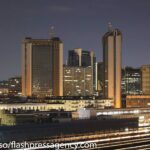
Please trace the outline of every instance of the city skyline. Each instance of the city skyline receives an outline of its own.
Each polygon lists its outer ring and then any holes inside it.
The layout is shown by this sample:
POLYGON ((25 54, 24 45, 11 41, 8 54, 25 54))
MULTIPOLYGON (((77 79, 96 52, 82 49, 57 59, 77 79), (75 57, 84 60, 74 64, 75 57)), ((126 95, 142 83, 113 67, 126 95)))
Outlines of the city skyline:
POLYGON ((102 36, 107 30, 107 24, 111 21, 115 28, 119 28, 123 33, 123 44, 122 55, 123 61, 122 66, 129 65, 127 66, 139 67, 145 64, 149 64, 149 58, 150 54, 149 47, 149 37, 150 29, 149 31, 150 21, 147 19, 150 11, 150 2, 146 0, 137 0, 120 2, 119 0, 108 1, 98 0, 94 1, 90 0, 82 1, 75 1, 71 2, 68 0, 59 1, 47 0, 43 1, 39 0, 30 2, 30 6, 27 1, 23 1, 15 0, 12 2, 7 0, 1 2, 0 17, 2 21, 1 23, 0 34, 1 32, 0 38, 1 42, 0 47, 1 51, 0 62, 1 73, 0 80, 4 80, 12 76, 17 75, 21 75, 21 43, 24 38, 30 36, 34 38, 46 38, 50 37, 49 32, 50 26, 54 26, 55 28, 56 35, 60 37, 64 44, 64 63, 67 57, 68 50, 80 47, 84 49, 93 50, 97 57, 97 61, 102 61, 102 36))

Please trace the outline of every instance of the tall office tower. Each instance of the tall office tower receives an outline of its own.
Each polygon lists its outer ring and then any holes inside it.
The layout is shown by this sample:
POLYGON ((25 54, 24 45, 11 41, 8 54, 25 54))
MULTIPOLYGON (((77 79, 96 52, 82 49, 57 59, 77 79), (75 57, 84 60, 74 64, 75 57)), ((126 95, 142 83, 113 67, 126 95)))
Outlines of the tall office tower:
POLYGON ((92 68, 91 66, 87 67, 78 67, 64 66, 64 84, 63 82, 64 88, 64 96, 89 96, 93 95, 93 84, 92 80, 93 82, 92 68))
POLYGON ((93 74, 93 88, 95 91, 97 87, 96 82, 97 84, 96 79, 96 59, 95 55, 93 51, 87 51, 80 49, 82 48, 76 48, 78 49, 70 50, 69 49, 68 56, 68 66, 81 67, 79 66, 84 67, 92 66, 93 74))
POLYGON ((141 79, 141 72, 140 68, 139 68, 126 67, 122 69, 122 79, 121 84, 122 94, 125 95, 138 95, 142 94, 141 79))
POLYGON ((59 38, 55 37, 54 37, 50 39, 38 39, 26 38, 23 43, 23 56, 22 63, 22 94, 25 96, 52 96, 50 95, 57 96, 62 96, 63 94, 63 44, 59 38))
POLYGON ((149 94, 150 96, 150 65, 144 65, 141 67, 142 77, 142 90, 143 94, 149 94))
POLYGON ((104 94, 105 97, 114 99, 114 104, 115 108, 120 108, 121 106, 121 55, 122 37, 122 32, 117 29, 112 29, 111 25, 109 25, 109 31, 104 35, 102 40, 103 44, 103 54, 104 72, 104 86, 103 90, 104 94))

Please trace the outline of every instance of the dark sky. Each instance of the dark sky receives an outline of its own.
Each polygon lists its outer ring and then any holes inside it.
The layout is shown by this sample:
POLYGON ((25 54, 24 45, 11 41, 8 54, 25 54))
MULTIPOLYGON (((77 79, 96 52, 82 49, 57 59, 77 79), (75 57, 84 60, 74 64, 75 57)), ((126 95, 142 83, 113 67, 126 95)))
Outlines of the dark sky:
POLYGON ((118 28, 122 31, 123 35, 122 63, 123 66, 127 65, 130 66, 138 67, 144 64, 150 64, 150 0, 0 0, 0 80, 6 79, 15 75, 20 75, 21 69, 21 43, 24 37, 29 36, 35 38, 49 38, 49 32, 50 26, 55 26, 55 31, 64 43, 64 62, 67 57, 67 50, 80 47, 86 50, 94 50, 96 54, 97 60, 102 60, 102 46, 101 39, 103 35, 107 30, 107 26, 108 22, 112 22, 114 28, 118 28))

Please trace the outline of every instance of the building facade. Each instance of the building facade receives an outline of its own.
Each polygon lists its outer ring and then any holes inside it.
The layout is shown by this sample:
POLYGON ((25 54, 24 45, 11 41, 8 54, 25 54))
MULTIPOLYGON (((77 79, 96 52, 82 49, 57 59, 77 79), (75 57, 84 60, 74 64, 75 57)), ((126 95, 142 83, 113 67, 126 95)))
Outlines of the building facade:
POLYGON ((121 56, 122 38, 122 33, 119 31, 121 30, 109 28, 109 31, 104 35, 102 40, 103 44, 103 54, 104 72, 104 84, 103 92, 105 97, 114 99, 115 106, 116 108, 120 108, 121 106, 121 56))
POLYGON ((68 97, 66 100, 65 96, 62 100, 62 96, 60 99, 56 99, 50 100, 52 99, 47 99, 46 102, 42 103, 36 103, 38 102, 32 103, 12 103, 2 103, 0 106, 0 110, 10 110, 8 111, 12 112, 16 110, 32 110, 45 111, 58 110, 71 111, 75 111, 81 108, 90 108, 91 106, 97 109, 112 108, 114 103, 113 104, 113 100, 109 99, 103 99, 97 98, 93 99, 89 97, 85 97, 79 98, 79 97, 75 99, 75 98, 68 97))
POLYGON ((150 107, 150 95, 130 95, 126 96, 126 107, 129 108, 135 107, 135 108, 150 107))
POLYGON ((139 68, 126 67, 122 69, 122 80, 121 84, 122 94, 125 95, 137 95, 142 94, 142 87, 141 82, 142 84, 141 80, 142 76, 141 78, 141 69, 139 68))
POLYGON ((103 70, 104 70, 103 66, 103 62, 98 62, 97 65, 97 90, 99 94, 99 95, 103 96, 103 88, 104 78, 104 74, 103 70))
POLYGON ((23 96, 48 96, 52 95, 57 96, 62 96, 63 94, 63 44, 59 38, 55 37, 51 38, 53 39, 38 39, 26 38, 23 43, 22 67, 22 92, 23 96))
POLYGON ((150 94, 150 65, 144 65, 141 67, 142 77, 142 90, 143 94, 147 94, 146 95, 150 94))
POLYGON ((93 95, 93 80, 92 67, 88 66, 90 67, 78 67, 64 66, 64 78, 63 82, 64 88, 64 94, 62 95, 67 96, 86 96, 93 95))

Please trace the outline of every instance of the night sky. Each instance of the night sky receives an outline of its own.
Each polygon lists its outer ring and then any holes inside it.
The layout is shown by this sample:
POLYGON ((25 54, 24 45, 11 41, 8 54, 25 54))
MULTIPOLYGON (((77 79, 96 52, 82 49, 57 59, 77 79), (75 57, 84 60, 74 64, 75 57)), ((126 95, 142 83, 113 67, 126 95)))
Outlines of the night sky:
POLYGON ((50 26, 54 26, 55 28, 56 35, 60 37, 64 43, 64 63, 67 57, 67 52, 69 49, 78 48, 80 47, 86 50, 94 50, 98 61, 102 60, 102 44, 101 39, 103 35, 107 30, 107 26, 108 22, 112 22, 113 28, 118 28, 122 31, 123 35, 122 63, 122 66, 129 66, 138 67, 144 64, 150 64, 150 0, 0 0, 0 81, 16 75, 20 75, 21 69, 21 43, 24 37, 41 38, 48 38, 51 36, 49 34, 50 26))

